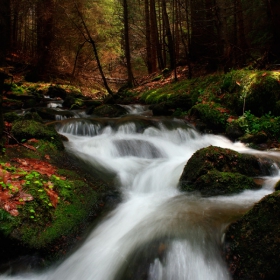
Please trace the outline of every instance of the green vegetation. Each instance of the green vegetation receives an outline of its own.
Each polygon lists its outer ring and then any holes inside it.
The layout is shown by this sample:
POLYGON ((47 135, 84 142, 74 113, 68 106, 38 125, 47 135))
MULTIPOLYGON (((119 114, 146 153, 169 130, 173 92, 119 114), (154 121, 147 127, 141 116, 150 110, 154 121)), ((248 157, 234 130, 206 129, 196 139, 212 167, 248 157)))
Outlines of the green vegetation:
POLYGON ((16 216, 12 216, 1 208, 0 213, 1 222, 0 227, 0 232, 6 236, 11 236, 16 239, 25 244, 30 248, 46 248, 47 244, 50 244, 70 232, 78 231, 78 227, 88 216, 97 203, 98 197, 97 193, 81 180, 70 180, 54 174, 48 176, 36 171, 27 171, 19 169, 13 166, 8 167, 2 163, 2 169, 11 172, 11 178, 14 173, 19 181, 23 182, 22 189, 18 195, 19 190, 12 186, 13 180, 9 186, 0 181, 2 189, 10 188, 14 195, 19 197, 17 207, 19 214, 16 216))
POLYGON ((280 138, 280 116, 274 117, 270 112, 261 116, 262 117, 257 117, 250 112, 251 111, 246 111, 243 116, 239 117, 238 119, 234 121, 243 131, 244 133, 251 134, 256 134, 260 132, 264 132, 266 133, 271 137, 275 138, 279 140, 280 138))

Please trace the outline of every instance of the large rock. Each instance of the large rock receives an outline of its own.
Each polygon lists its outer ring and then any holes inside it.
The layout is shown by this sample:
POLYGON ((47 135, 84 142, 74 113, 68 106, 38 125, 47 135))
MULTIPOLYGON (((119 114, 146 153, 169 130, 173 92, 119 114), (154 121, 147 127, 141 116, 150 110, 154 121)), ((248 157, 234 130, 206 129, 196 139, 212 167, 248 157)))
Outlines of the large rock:
POLYGON ((213 146, 209 146, 209 147, 198 150, 188 161, 184 169, 180 179, 180 188, 184 191, 199 191, 203 195, 219 195, 236 193, 246 189, 254 189, 259 187, 253 181, 252 177, 264 175, 268 175, 270 171, 271 162, 264 159, 259 159, 252 155, 241 154, 231 150, 213 146))
POLYGON ((200 103, 195 105, 190 109, 189 113, 189 117, 193 119, 198 119, 207 126, 207 128, 212 130, 216 132, 224 131, 226 127, 227 116, 228 110, 224 109, 226 108, 217 107, 210 103, 203 103, 205 104, 200 103))
POLYGON ((14 123, 11 131, 15 138, 20 142, 25 142, 26 140, 34 138, 38 140, 38 139, 42 139, 47 141, 50 143, 54 144, 57 148, 57 149, 61 150, 65 149, 60 136, 52 126, 47 126, 42 123, 39 122, 34 120, 19 120, 14 123))
POLYGON ((274 193, 265 197, 258 203, 239 220, 236 222, 230 225, 226 232, 225 245, 226 260, 232 275, 233 279, 244 279, 248 280, 252 279, 280 279, 280 267, 279 263, 280 257, 280 240, 279 236, 280 230, 280 190, 274 193))
POLYGON ((123 115, 127 114, 127 113, 126 109, 119 105, 104 104, 104 105, 99 106, 94 109, 92 114, 100 117, 119 117, 123 115))

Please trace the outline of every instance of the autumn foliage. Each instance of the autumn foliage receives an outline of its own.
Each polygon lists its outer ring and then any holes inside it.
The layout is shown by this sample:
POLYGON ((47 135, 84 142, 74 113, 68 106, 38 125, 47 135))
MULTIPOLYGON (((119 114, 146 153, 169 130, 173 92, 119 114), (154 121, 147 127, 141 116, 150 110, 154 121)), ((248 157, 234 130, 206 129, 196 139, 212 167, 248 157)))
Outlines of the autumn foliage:
MULTIPOLYGON (((40 174, 49 177, 56 174, 56 168, 48 162, 36 159, 25 159, 15 158, 10 161, 14 163, 14 167, 9 163, 2 163, 0 167, 0 207, 4 210, 8 212, 13 216, 19 216, 18 205, 22 205, 28 202, 33 200, 33 196, 30 194, 28 192, 26 175, 30 172, 34 172, 35 171, 40 174)), ((58 202, 59 196, 57 192, 53 188, 53 183, 49 180, 44 180, 43 183, 43 188, 50 200, 53 207, 56 207, 58 202)), ((61 180, 65 180, 67 178, 60 177, 61 180)))

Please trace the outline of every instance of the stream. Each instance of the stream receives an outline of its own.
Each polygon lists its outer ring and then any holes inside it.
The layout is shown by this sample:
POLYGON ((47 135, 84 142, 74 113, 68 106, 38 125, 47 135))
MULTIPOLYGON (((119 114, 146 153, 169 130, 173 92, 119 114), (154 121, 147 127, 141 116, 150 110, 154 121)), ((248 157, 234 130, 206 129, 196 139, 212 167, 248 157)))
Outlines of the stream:
POLYGON ((93 121, 88 118, 79 118, 62 121, 57 131, 70 139, 65 148, 94 171, 112 178, 117 188, 121 191, 122 201, 91 232, 84 243, 64 261, 40 273, 31 272, 19 275, 1 275, 0 279, 29 279, 106 280, 142 279, 153 280, 221 280, 231 279, 222 257, 223 233, 228 224, 252 207, 254 203, 273 191, 274 184, 280 179, 279 172, 275 169, 271 177, 265 177, 262 189, 255 191, 246 191, 235 195, 204 198, 197 193, 184 193, 179 190, 178 183, 185 164, 195 151, 210 145, 231 149, 241 153, 264 154, 280 157, 277 153, 252 150, 240 143, 233 143, 224 137, 210 134, 202 135, 182 120, 146 117, 145 110, 140 106, 129 107, 131 113, 129 117, 107 121, 97 119, 93 121))

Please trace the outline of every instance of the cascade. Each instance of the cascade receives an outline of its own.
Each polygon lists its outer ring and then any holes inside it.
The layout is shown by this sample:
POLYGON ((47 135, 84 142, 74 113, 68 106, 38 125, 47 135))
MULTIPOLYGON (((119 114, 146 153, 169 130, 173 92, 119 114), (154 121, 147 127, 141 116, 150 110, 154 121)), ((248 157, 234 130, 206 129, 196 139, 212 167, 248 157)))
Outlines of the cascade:
POLYGON ((83 244, 64 261, 40 273, 32 273, 17 275, 0 274, 0 279, 30 279, 107 280, 130 279, 166 280, 231 279, 220 253, 225 228, 232 220, 236 213, 244 212, 264 196, 272 192, 274 183, 280 178, 278 173, 265 179, 265 184, 260 190, 246 191, 235 195, 204 198, 198 195, 182 193, 178 189, 178 182, 184 166, 193 153, 199 149, 211 145, 227 148, 243 153, 258 153, 240 143, 233 143, 224 137, 215 135, 202 135, 182 121, 174 120, 158 120, 156 125, 148 125, 139 129, 139 119, 135 123, 131 117, 131 121, 116 125, 93 122, 88 119, 75 119, 62 123, 58 130, 69 139, 66 149, 101 173, 109 173, 113 176, 116 187, 120 189, 122 194, 122 202, 96 226, 83 244))

